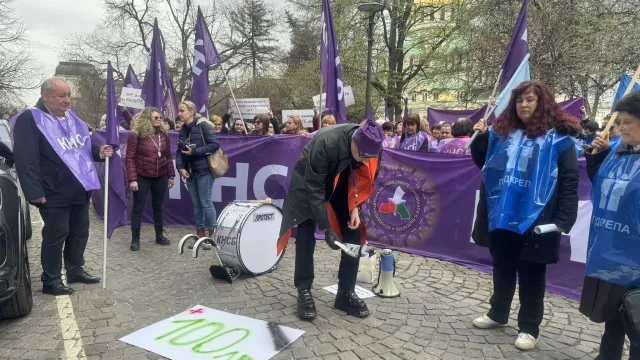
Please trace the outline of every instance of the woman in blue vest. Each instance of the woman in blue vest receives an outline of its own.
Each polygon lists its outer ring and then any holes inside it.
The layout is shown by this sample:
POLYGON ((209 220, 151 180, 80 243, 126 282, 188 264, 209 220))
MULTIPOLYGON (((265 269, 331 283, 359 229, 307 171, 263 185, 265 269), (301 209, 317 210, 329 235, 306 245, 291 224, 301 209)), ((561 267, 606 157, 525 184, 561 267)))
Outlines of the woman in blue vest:
MULTIPOLYGON (((593 209, 587 256, 586 274, 579 311, 597 323, 605 322, 605 329, 601 342, 598 360, 620 360, 622 356, 625 334, 619 311, 625 293, 640 286, 640 92, 635 92, 622 99, 615 107, 620 120, 619 131, 622 135, 610 141, 600 132, 591 145, 599 152, 595 153, 585 152, 588 175, 592 181, 592 195, 593 209)), ((630 360, 640 359, 640 345, 631 340, 630 360)))
POLYGON ((490 300, 491 307, 488 313, 474 320, 473 325, 478 328, 485 329, 507 325, 518 276, 519 279, 519 296, 521 305, 518 317, 519 334, 514 346, 521 350, 532 350, 536 345, 544 310, 544 299, 547 264, 558 263, 561 232, 569 232, 577 217, 579 177, 574 142, 571 137, 579 132, 579 121, 560 109, 549 86, 537 81, 526 81, 513 90, 508 106, 490 128, 484 119, 477 123, 473 129, 482 132, 470 146, 474 161, 482 170, 483 183, 481 187, 473 238, 477 244, 489 247, 493 260, 493 294, 490 300), (536 235, 534 229, 540 225, 551 225, 552 231, 536 235))

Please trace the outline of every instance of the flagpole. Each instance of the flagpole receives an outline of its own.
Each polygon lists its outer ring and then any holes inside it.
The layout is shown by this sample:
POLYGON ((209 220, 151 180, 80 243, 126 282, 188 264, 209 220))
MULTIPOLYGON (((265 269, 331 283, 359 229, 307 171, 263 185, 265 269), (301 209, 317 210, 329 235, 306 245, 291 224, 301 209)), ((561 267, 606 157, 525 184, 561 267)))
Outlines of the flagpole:
MULTIPOLYGON (((632 90, 637 81, 640 76, 640 66, 639 66, 633 76, 628 86, 624 93, 623 97, 629 94, 632 90)), ((613 124, 617 118, 619 113, 617 111, 613 113, 608 122, 602 133, 607 138, 608 138, 610 129, 613 124)), ((598 149, 593 148, 595 149, 591 153, 594 154, 598 153, 598 149)))
MULTIPOLYGON (((486 120, 490 113, 492 113, 495 108, 492 109, 491 103, 494 98, 497 91, 498 87, 500 81, 504 70, 501 68, 497 78, 491 95, 489 98, 487 105, 487 109, 485 110, 485 114, 483 119, 486 120)), ((465 146, 465 149, 469 149, 470 146, 480 133, 477 129, 472 136, 469 141, 465 146)))
MULTIPOLYGON (((220 68, 222 71, 226 81, 230 90, 231 95, 234 101, 235 106, 240 118, 243 122, 244 133, 247 134, 247 128, 246 123, 243 118, 238 106, 237 103, 234 93, 229 81, 224 67, 222 62, 220 62, 220 68)), ((232 119, 230 119, 230 123, 232 119)))
POLYGON ((107 251, 108 215, 109 179, 109 162, 110 158, 105 156, 105 170, 104 193, 104 199, 103 220, 104 224, 103 229, 103 270, 102 285, 103 289, 106 289, 106 280, 107 272, 106 274, 107 264, 107 251))
MULTIPOLYGON (((323 75, 321 70, 320 73, 320 89, 319 106, 319 110, 318 114, 320 127, 322 127, 322 116, 323 106, 322 102, 323 82, 323 75)), ((321 39, 321 48, 323 45, 323 41, 324 17, 324 13, 323 9, 321 9, 322 13, 321 18, 321 29, 320 33, 321 39)), ((322 67, 322 49, 320 49, 320 67, 322 67)))

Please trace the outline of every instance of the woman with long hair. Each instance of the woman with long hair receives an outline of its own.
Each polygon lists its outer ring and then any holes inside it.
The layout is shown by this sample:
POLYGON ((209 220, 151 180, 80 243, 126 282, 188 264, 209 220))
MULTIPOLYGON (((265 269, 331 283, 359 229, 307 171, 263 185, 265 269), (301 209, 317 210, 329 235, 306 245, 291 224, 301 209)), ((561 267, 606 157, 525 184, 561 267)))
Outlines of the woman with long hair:
POLYGON ((196 105, 189 101, 183 101, 178 108, 179 115, 184 124, 180 132, 180 143, 185 145, 177 150, 176 166, 181 175, 186 181, 193 207, 197 233, 198 237, 203 237, 207 228, 209 237, 213 236, 216 226, 216 212, 212 200, 212 194, 214 179, 209 167, 207 155, 217 152, 220 147, 214 127, 206 118, 202 118, 196 110, 196 105))
MULTIPOLYGON (((589 232, 585 277, 579 310, 592 321, 598 323, 605 323, 597 360, 621 360, 626 336, 628 329, 624 324, 624 313, 620 311, 625 295, 640 287, 640 230, 640 214, 638 205, 640 201, 640 92, 635 92, 626 96, 616 105, 615 110, 618 114, 620 137, 608 139, 605 133, 598 133, 592 143, 593 149, 598 149, 597 153, 585 151, 587 173, 592 182, 591 198, 593 202, 593 209, 591 225, 589 232)), ((630 342, 629 350, 630 360, 640 359, 640 344, 633 336, 629 336, 630 342)), ((631 307, 625 311, 637 311, 631 307)))
POLYGON ((232 135, 246 135, 245 132, 244 121, 241 119, 237 119, 233 121, 233 126, 230 128, 228 133, 232 135))
POLYGON ((285 128, 280 132, 283 134, 304 135, 307 132, 303 129, 302 122, 300 116, 292 116, 287 119, 285 126, 285 128))
POLYGON ((508 106, 490 128, 483 119, 473 127, 481 133, 471 145, 472 157, 477 166, 482 169, 483 181, 480 188, 480 198, 472 236, 476 244, 489 247, 493 262, 493 292, 488 313, 474 320, 473 325, 481 330, 507 325, 518 278, 520 306, 518 318, 519 333, 514 346, 521 350, 535 349, 543 316, 547 264, 557 263, 561 233, 570 231, 576 220, 578 207, 578 168, 573 138, 579 131, 579 121, 559 108, 549 87, 540 81, 526 81, 513 90, 508 106), (549 224, 552 230, 541 233, 534 232, 534 227, 549 224))
POLYGON ((269 126, 271 123, 271 119, 268 115, 264 114, 259 114, 261 115, 256 115, 254 118, 255 129, 253 130, 251 134, 254 135, 268 135, 269 130, 269 126))
POLYGON ((167 188, 173 187, 175 174, 170 146, 170 141, 160 111, 154 108, 148 107, 135 116, 136 121, 132 121, 133 129, 128 139, 125 163, 127 176, 134 200, 131 218, 131 224, 132 238, 130 247, 131 251, 138 251, 140 247, 141 220, 146 201, 147 193, 151 191, 154 224, 157 244, 169 246, 170 242, 163 234, 163 204, 167 188))

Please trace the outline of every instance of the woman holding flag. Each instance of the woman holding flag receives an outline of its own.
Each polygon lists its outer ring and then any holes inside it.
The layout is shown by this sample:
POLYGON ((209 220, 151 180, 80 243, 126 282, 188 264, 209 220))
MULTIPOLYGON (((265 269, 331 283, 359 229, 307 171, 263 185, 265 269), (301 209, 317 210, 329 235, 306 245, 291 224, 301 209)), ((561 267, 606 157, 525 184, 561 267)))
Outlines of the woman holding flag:
POLYGON ((519 277, 519 296, 521 305, 518 317, 519 335, 514 345, 521 350, 535 349, 543 316, 547 264, 558 263, 561 233, 569 231, 577 218, 579 178, 574 144, 571 136, 579 132, 579 124, 577 120, 559 108, 549 87, 538 81, 526 81, 513 90, 508 106, 489 129, 485 120, 479 121, 473 129, 482 132, 470 147, 474 161, 482 170, 483 183, 481 187, 473 238, 479 245, 489 247, 493 260, 493 294, 490 300, 491 307, 488 313, 474 320, 473 326, 483 329, 507 326, 510 309, 516 286, 516 278, 519 277), (533 231, 541 225, 546 225, 541 233, 533 231))
MULTIPOLYGON (((588 174, 592 182, 593 213, 589 236, 585 278, 580 306, 580 312, 596 323, 605 323, 605 329, 601 342, 598 360, 621 360, 626 331, 623 326, 620 308, 626 293, 640 286, 640 191, 640 92, 635 92, 625 97, 617 104, 615 109, 619 114, 621 136, 611 141, 601 133, 597 135, 592 144, 597 153, 585 153, 588 174)), ((640 344, 630 335, 630 359, 635 360, 640 359, 640 344)))

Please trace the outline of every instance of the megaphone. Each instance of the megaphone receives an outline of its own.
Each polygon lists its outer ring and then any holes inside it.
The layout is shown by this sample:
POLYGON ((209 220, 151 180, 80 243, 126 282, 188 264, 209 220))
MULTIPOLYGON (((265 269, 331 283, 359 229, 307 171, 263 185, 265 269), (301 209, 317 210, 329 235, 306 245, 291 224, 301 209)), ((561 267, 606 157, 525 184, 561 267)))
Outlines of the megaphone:
POLYGON ((394 280, 395 272, 395 261, 393 253, 391 249, 386 249, 381 252, 379 275, 378 278, 378 283, 372 288, 372 292, 379 297, 391 298, 400 296, 400 292, 397 287, 394 280))

